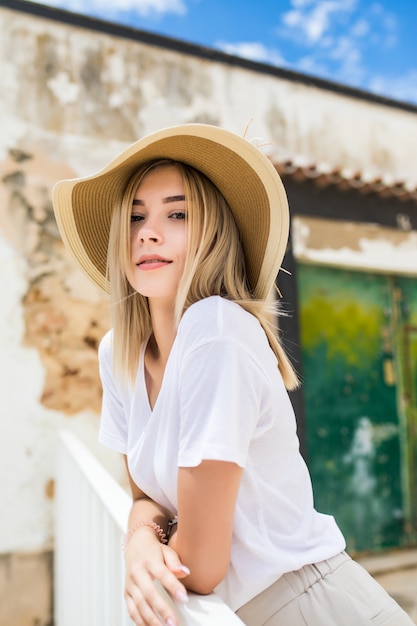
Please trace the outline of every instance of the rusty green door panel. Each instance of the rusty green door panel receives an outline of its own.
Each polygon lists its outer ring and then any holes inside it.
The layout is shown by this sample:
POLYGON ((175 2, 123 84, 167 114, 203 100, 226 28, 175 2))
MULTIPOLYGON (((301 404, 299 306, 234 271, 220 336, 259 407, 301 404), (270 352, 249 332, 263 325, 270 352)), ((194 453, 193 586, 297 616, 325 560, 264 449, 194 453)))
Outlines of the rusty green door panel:
POLYGON ((346 537, 349 548, 352 552, 404 545, 404 509, 401 467, 401 429, 397 412, 396 373, 392 308, 392 288, 387 277, 323 267, 299 265, 297 271, 304 381, 304 392, 308 461, 312 477, 317 509, 334 515, 346 537))
POLYGON ((405 504, 405 510, 406 530, 411 542, 417 542, 417 279, 401 277, 396 277, 394 293, 398 351, 399 388, 398 407, 399 413, 404 416, 403 443, 404 456, 403 469, 403 489, 405 504))

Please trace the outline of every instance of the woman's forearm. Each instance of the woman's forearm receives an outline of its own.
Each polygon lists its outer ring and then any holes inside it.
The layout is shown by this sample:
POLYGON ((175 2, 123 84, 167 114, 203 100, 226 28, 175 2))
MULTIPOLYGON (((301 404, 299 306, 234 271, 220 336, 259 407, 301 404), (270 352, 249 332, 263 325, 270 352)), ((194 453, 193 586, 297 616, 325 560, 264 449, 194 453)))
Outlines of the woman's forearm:
POLYGON ((202 594, 210 593, 224 578, 230 565, 234 510, 243 469, 234 463, 204 460, 198 467, 180 467, 178 473, 178 527, 169 544, 177 553, 180 559, 190 570, 192 574, 183 580, 188 589, 202 594))
POLYGON ((128 520, 128 530, 127 537, 138 529, 147 525, 155 530, 155 534, 161 541, 162 535, 166 535, 169 520, 172 516, 169 510, 163 507, 148 497, 146 496, 140 496, 133 501, 128 520), (157 532, 159 527, 162 532, 157 532))
POLYGON ((132 504, 128 521, 128 531, 124 541, 129 540, 134 528, 140 527, 140 524, 148 523, 158 525, 162 530, 165 535, 168 527, 168 520, 172 517, 171 512, 154 501, 150 498, 137 486, 130 473, 128 465, 127 458, 125 457, 126 468, 131 488, 132 498, 132 504))

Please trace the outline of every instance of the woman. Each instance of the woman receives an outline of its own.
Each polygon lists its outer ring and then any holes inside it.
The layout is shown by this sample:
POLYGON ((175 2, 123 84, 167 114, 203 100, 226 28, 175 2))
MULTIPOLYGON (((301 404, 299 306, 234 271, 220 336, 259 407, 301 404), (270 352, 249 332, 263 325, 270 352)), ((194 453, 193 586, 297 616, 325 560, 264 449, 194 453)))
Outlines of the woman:
POLYGON ((289 220, 287 200, 280 179, 268 159, 250 143, 222 129, 203 125, 187 125, 161 130, 133 144, 99 173, 89 178, 58 183, 54 191, 54 207, 63 239, 92 280, 112 294, 113 328, 101 342, 98 360, 104 389, 100 441, 125 455, 133 499, 125 543, 127 608, 136 625, 177 624, 172 608, 156 590, 155 579, 180 603, 187 600, 187 589, 205 594, 215 590, 247 625, 411 625, 409 618, 369 575, 344 552, 345 541, 333 518, 314 511, 310 477, 299 451, 295 420, 286 389, 296 388, 298 381, 272 326, 270 294, 287 245, 289 220))

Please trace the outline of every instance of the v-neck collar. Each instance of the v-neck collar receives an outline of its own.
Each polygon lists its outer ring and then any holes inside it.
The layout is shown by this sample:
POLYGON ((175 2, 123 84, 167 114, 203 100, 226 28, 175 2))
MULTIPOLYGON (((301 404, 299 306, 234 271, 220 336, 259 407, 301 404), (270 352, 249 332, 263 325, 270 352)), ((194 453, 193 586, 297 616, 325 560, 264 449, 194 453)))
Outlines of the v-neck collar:
POLYGON ((153 407, 152 408, 146 383, 145 368, 145 353, 150 337, 143 343, 140 354, 138 373, 140 380, 140 384, 142 388, 144 399, 144 403, 151 417, 156 411, 160 402, 159 398, 163 392, 165 384, 167 373, 172 357, 172 355, 177 343, 178 331, 175 337, 166 363, 162 379, 160 388, 153 407))

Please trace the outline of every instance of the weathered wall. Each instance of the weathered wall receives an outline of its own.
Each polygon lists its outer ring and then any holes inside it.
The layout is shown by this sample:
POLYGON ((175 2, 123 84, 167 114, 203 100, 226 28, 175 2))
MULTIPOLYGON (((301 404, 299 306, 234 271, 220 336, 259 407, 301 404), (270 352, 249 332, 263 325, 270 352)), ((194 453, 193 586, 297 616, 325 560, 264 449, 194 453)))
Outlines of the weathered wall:
POLYGON ((5 626, 52 626, 52 620, 50 582, 52 574, 52 552, 45 552, 41 553, 19 553, 0 555, 0 625, 5 626))
POLYGON ((413 165, 417 132, 417 117, 414 113, 380 105, 272 76, 90 31, 1 9, 3 71, 2 76, 2 113, 14 122, 5 127, 3 141, 14 147, 22 138, 42 134, 49 154, 55 159, 62 157, 78 174, 104 163, 118 148, 117 142, 128 142, 164 125, 196 121, 217 123, 242 134, 249 120, 255 119, 248 134, 271 144, 266 149, 273 159, 279 161, 289 157, 297 162, 311 162, 360 171, 369 176, 381 176, 404 179, 417 184, 417 173, 413 165), (53 141, 56 133, 60 141, 53 141))
POLYGON ((309 218, 296 216, 293 220, 293 227, 292 234, 294 254, 299 261, 330 266, 366 270, 371 272, 397 274, 408 276, 417 276, 417 231, 402 231, 370 224, 363 224, 334 221, 320 218, 309 218))
MULTIPOLYGON (((417 172, 414 161, 417 132, 417 115, 263 74, 95 32, 0 8, 0 261, 0 398, 0 475, 7 477, 0 485, 1 509, 7 513, 0 516, 0 575, 8 589, 18 584, 20 568, 9 566, 16 554, 39 554, 39 587, 50 584, 50 572, 44 565, 53 544, 52 520, 55 442, 58 429, 65 427, 75 430, 117 474, 123 472, 118 457, 106 453, 96 443, 100 397, 96 358, 97 343, 109 326, 109 302, 79 271, 60 242, 51 208, 50 193, 55 180, 88 174, 100 168, 128 143, 162 126, 185 122, 211 122, 242 134, 252 118, 247 134, 276 162, 288 159, 300 164, 313 162, 323 167, 361 170, 365 176, 407 180, 410 186, 417 186, 417 172)), ((23 618, 0 617, 0 625, 48 624, 48 610, 28 610, 23 618)))

